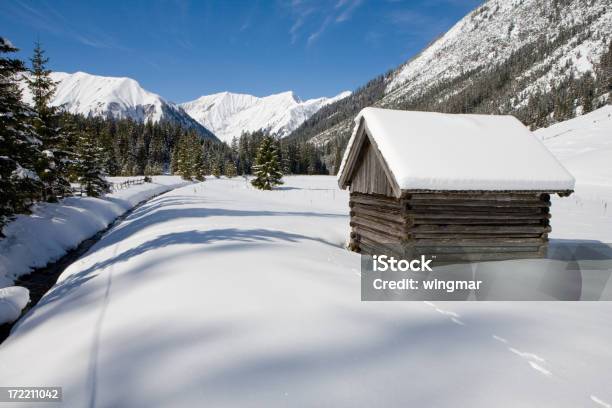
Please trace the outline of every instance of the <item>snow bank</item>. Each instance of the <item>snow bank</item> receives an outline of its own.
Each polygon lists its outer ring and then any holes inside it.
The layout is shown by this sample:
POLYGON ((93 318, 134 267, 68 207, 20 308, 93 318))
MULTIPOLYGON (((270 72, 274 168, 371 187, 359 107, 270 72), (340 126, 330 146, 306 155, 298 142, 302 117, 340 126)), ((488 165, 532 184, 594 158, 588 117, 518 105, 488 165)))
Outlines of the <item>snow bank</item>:
POLYGON ((547 128, 537 130, 534 133, 576 178, 578 184, 605 185, 612 187, 612 106, 608 105, 585 115, 566 121, 555 124, 547 128))
MULTIPOLYGON (((401 189, 460 190, 573 190, 574 179, 537 138, 513 116, 465 115, 404 111, 374 108, 364 108, 355 120, 358 125, 363 117, 368 132, 374 139, 401 189)), ((339 174, 345 169, 346 153, 339 174)), ((354 131, 349 147, 356 136, 354 131)))
POLYGON ((106 227, 115 219, 141 201, 187 183, 178 177, 170 176, 153 177, 153 182, 134 186, 99 198, 85 197, 70 197, 56 204, 46 203, 35 205, 30 215, 20 215, 2 229, 6 238, 0 239, 0 287, 8 286, 19 276, 26 274, 34 268, 41 267, 60 258, 83 241, 106 227))
POLYGON ((0 288, 0 324, 9 323, 13 322, 20 316, 21 312, 30 300, 29 291, 27 288, 16 286, 11 286, 13 287, 0 288))

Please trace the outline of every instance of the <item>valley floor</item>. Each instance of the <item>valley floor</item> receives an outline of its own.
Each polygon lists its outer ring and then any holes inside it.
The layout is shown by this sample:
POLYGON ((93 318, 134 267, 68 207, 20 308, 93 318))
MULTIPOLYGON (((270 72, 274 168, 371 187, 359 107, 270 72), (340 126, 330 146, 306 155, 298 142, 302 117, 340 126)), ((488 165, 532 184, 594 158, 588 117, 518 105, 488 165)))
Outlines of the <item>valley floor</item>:
MULTIPOLYGON (((149 201, 108 233, 82 258, 67 269, 56 286, 18 324, 0 348, 0 386, 62 385, 65 406, 346 406, 611 407, 612 395, 611 302, 360 302, 360 257, 343 248, 348 235, 348 195, 337 189, 335 177, 315 177, 285 177, 286 184, 273 192, 256 191, 243 178, 212 180, 179 188, 149 201)), ((593 189, 553 203, 554 238, 612 240, 612 218, 606 203, 612 199, 601 190, 593 189)))

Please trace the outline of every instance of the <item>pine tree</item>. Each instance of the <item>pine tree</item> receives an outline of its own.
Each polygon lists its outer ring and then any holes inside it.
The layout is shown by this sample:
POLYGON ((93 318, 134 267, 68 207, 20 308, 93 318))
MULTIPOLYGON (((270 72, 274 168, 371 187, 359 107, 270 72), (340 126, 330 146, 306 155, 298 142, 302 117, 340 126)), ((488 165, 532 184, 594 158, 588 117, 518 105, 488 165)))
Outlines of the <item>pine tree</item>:
POLYGON ((281 159, 281 169, 284 175, 285 174, 291 174, 291 160, 290 143, 285 141, 281 141, 281 155, 280 153, 281 159))
POLYGON ((34 114, 21 100, 21 93, 18 82, 20 74, 26 70, 21 60, 9 58, 6 54, 13 53, 18 50, 6 39, 0 36, 0 227, 9 220, 14 214, 26 212, 31 204, 40 199, 42 184, 35 170, 35 164, 40 158, 41 154, 39 149, 40 141, 35 131, 28 123, 28 118, 34 114))
POLYGON ((213 161, 211 174, 215 177, 218 178, 220 177, 222 173, 221 162, 219 159, 220 158, 215 158, 213 161))
POLYGON ((281 180, 282 176, 280 169, 278 153, 276 144, 272 137, 267 136, 261 141, 256 160, 256 164, 254 167, 256 178, 252 181, 252 185, 259 189, 266 190, 271 190, 274 185, 284 184, 281 180))
POLYGON ((78 181, 81 185, 81 191, 85 191, 88 196, 97 197, 109 191, 110 186, 104 177, 105 173, 102 165, 104 158, 103 149, 99 147, 95 138, 88 132, 83 132, 79 137, 77 149, 76 166, 76 172, 78 177, 78 181))
POLYGON ((184 135, 186 136, 181 137, 178 144, 177 151, 176 159, 177 173, 181 175, 183 179, 187 180, 191 180, 193 176, 191 162, 189 152, 190 148, 190 144, 189 135, 184 135))
POLYGON ((44 184, 43 197, 46 201, 55 202, 59 198, 73 194, 68 179, 68 169, 70 158, 70 152, 65 150, 68 146, 65 140, 67 136, 60 126, 60 116, 58 108, 50 105, 56 89, 56 83, 50 77, 51 71, 46 68, 49 59, 45 57, 41 44, 37 42, 32 56, 30 74, 26 79, 32 94, 34 106, 37 115, 31 117, 32 123, 42 142, 42 154, 36 165, 37 172, 44 184))
POLYGON ((225 176, 229 178, 233 178, 233 177, 237 176, 237 169, 235 164, 233 160, 230 159, 226 164, 225 167, 225 176))
POLYGON ((180 174, 179 168, 180 158, 180 138, 179 140, 175 145, 172 151, 170 166, 170 170, 172 175, 180 174))
POLYGON ((191 140, 192 146, 192 157, 191 161, 192 165, 192 173, 196 180, 201 181, 205 181, 205 172, 206 168, 204 160, 204 154, 202 146, 197 136, 194 134, 191 140))

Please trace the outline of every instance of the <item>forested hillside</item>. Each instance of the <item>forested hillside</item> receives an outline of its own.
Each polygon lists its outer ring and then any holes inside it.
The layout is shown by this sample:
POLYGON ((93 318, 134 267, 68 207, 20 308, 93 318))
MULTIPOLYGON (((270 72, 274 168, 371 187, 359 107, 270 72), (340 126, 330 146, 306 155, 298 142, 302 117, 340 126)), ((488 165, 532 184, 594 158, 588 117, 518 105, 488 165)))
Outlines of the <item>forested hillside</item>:
POLYGON ((318 146, 326 146, 326 162, 331 170, 335 170, 353 126, 352 120, 359 110, 367 106, 378 106, 387 108, 462 113, 512 114, 534 130, 587 112, 606 103, 611 89, 612 43, 612 2, 608 0, 516 0, 512 1, 490 0, 472 12, 417 56, 396 69, 374 79, 347 98, 323 108, 289 136, 293 140, 307 140, 318 146))

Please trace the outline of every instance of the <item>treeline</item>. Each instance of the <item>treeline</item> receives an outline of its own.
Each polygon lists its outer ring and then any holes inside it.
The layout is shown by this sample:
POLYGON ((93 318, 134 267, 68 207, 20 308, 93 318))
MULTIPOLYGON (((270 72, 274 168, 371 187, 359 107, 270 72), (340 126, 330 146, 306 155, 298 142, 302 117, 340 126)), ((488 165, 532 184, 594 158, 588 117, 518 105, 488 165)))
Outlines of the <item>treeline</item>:
POLYGON ((16 214, 26 213, 32 204, 43 201, 53 202, 73 194, 74 183, 89 196, 97 196, 110 191, 105 176, 124 176, 176 174, 186 179, 204 180, 206 175, 224 176, 252 175, 261 164, 255 164, 263 142, 271 144, 270 149, 282 174, 327 174, 328 170, 321 158, 325 152, 309 143, 271 138, 262 132, 246 133, 234 139, 230 145, 202 137, 196 131, 168 121, 140 123, 133 120, 83 116, 67 113, 62 108, 51 105, 56 88, 47 68, 48 60, 38 43, 28 68, 23 61, 10 56, 18 50, 7 40, 0 36, 0 227, 16 214), (32 95, 33 105, 25 104, 20 86, 25 82, 32 95))
MULTIPOLYGON (((206 175, 221 176, 250 175, 254 173, 254 166, 260 145, 267 136, 264 132, 243 133, 239 138, 234 138, 230 144, 213 141, 209 139, 202 140, 198 133, 169 122, 151 123, 139 123, 129 119, 118 120, 92 117, 75 116, 74 120, 79 132, 90 133, 98 142, 104 153, 103 167, 109 176, 127 176, 169 174, 181 175, 185 178, 194 178, 201 179, 206 175)), ((325 151, 309 143, 283 139, 273 139, 276 145, 283 174, 327 174, 328 170, 321 158, 325 151)))

